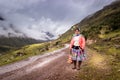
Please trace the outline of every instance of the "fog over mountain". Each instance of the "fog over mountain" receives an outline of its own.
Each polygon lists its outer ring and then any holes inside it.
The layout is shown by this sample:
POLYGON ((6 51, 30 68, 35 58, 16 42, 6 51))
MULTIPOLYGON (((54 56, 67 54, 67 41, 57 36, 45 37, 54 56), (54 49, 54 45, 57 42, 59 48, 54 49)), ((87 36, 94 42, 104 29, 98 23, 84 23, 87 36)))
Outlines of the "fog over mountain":
POLYGON ((104 6, 109 4, 115 0, 0 0, 0 35, 3 36, 15 36, 30 37, 36 39, 41 39, 43 40, 57 38, 59 34, 61 34, 68 30, 73 24, 77 23, 90 14, 95 12, 103 8, 104 6))

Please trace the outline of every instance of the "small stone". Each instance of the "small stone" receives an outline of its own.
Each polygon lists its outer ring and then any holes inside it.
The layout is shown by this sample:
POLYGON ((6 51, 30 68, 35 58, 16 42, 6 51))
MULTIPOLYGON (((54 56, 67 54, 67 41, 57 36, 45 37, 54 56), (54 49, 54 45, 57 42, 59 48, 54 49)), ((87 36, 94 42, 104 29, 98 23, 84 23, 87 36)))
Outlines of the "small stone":
POLYGON ((120 72, 120 69, 117 71, 120 72))

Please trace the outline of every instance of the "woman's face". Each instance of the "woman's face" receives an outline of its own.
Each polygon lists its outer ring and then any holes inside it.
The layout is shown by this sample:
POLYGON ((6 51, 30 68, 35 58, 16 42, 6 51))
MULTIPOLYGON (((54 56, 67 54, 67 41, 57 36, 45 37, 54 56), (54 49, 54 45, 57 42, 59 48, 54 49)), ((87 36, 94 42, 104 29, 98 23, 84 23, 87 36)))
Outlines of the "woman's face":
POLYGON ((75 34, 80 34, 80 31, 79 30, 75 30, 75 34))

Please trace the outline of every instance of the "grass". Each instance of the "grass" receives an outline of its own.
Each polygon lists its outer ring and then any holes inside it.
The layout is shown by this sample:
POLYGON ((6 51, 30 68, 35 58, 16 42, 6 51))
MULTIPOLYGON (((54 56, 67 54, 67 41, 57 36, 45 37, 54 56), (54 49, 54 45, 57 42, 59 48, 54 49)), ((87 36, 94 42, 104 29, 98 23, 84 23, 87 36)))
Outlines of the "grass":
POLYGON ((7 52, 6 54, 0 55, 0 66, 12 63, 18 61, 23 60, 21 59, 25 59, 31 56, 37 55, 41 55, 47 52, 51 52, 55 50, 59 49, 63 47, 63 45, 58 45, 58 41, 57 40, 55 41, 51 42, 53 43, 48 42, 42 43, 38 44, 40 43, 36 44, 28 45, 20 48, 20 49, 7 52))
POLYGON ((83 80, 120 80, 120 75, 119 77, 120 71, 120 44, 119 42, 120 32, 119 30, 115 30, 117 31, 110 32, 106 34, 104 34, 98 37, 102 38, 101 39, 95 43, 92 44, 88 46, 91 50, 88 50, 88 54, 90 55, 88 60, 83 67, 82 71, 80 72, 78 76, 78 80, 80 79, 83 80))
POLYGON ((114 31, 107 34, 99 34, 99 37, 103 39, 106 39, 114 37, 118 35, 120 35, 120 30, 116 30, 118 31, 114 31))
POLYGON ((104 53, 104 55, 95 51, 96 50, 92 50, 88 49, 88 56, 89 54, 88 58, 90 58, 85 62, 84 63, 82 66, 82 68, 77 77, 78 80, 119 80, 120 78, 119 73, 120 75, 120 69, 119 65, 120 67, 120 62, 114 57, 116 56, 106 55, 104 53))

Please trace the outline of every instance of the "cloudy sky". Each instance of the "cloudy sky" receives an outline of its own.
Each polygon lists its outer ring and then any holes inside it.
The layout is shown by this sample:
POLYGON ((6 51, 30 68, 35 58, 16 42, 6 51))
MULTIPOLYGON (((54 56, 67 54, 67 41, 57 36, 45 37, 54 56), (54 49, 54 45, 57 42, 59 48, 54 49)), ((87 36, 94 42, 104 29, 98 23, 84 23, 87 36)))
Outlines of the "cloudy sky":
POLYGON ((68 30, 71 26, 79 22, 85 17, 101 9, 106 5, 110 4, 110 3, 115 0, 0 0, 0 16, 3 16, 7 22, 1 22, 2 26, 1 24, 0 27, 6 27, 8 31, 4 31, 4 29, 2 28, 0 28, 0 34, 5 35, 9 32, 15 32, 11 30, 10 30, 9 26, 5 26, 8 25, 5 23, 11 23, 14 25, 14 29, 18 31, 19 33, 23 33, 28 36, 37 39, 41 39, 42 36, 45 36, 43 32, 48 32, 46 31, 53 33, 51 34, 57 35, 61 34, 68 30))

